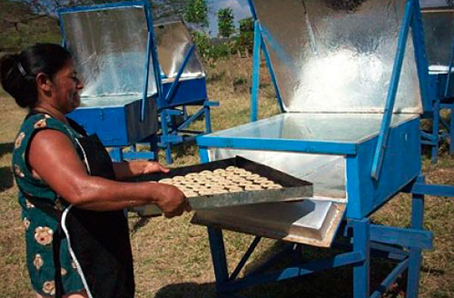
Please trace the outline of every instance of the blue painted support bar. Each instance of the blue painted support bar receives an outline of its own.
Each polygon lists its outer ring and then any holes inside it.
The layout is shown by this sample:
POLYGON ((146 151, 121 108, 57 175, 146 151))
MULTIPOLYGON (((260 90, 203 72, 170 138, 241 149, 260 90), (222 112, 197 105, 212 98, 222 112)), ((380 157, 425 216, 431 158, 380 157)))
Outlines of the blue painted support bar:
POLYGON ((381 243, 371 242, 370 244, 371 252, 380 252, 381 255, 385 254, 386 259, 387 258, 401 261, 408 257, 408 253, 400 248, 395 247, 387 245, 381 243))
MULTIPOLYGON (((162 137, 166 138, 169 134, 167 123, 167 110, 162 110, 161 112, 160 119, 161 125, 162 137)), ((171 164, 173 161, 171 154, 171 143, 166 141, 163 144, 165 151, 165 159, 167 164, 171 164)))
MULTIPOLYGON (((420 247, 410 247, 408 274, 407 285, 407 294, 406 298, 417 298, 418 294, 419 284, 420 270, 422 258, 421 249, 420 247)), ((413 229, 423 229, 424 205, 424 195, 413 195, 412 202, 412 212, 411 225, 413 229)))
POLYGON ((233 280, 236 279, 236 278, 247 261, 259 243, 262 237, 256 236, 246 252, 231 275, 230 276, 229 280, 233 280))
POLYGON ((425 131, 421 131, 421 134, 422 138, 429 140, 431 142, 433 142, 438 139, 437 137, 432 134, 424 132, 425 131))
POLYGON ((370 240, 376 242, 397 245, 405 247, 417 247, 423 249, 433 249, 433 233, 428 231, 417 229, 404 228, 390 227, 378 225, 370 224, 370 240))
POLYGON ((146 104, 147 106, 148 90, 149 71, 150 61, 150 54, 152 43, 151 38, 152 40, 152 35, 151 31, 148 31, 147 35, 147 39, 146 54, 147 55, 146 60, 144 72, 144 84, 141 105, 141 114, 140 121, 143 122, 145 118, 146 104))
POLYGON ((208 151, 206 147, 199 147, 199 158, 201 163, 206 163, 210 161, 209 159, 209 155, 208 151))
POLYGON ((405 51, 406 43, 414 9, 414 0, 408 0, 406 6, 405 14, 398 42, 398 48, 396 52, 395 61, 388 91, 387 100, 384 112, 378 140, 374 156, 371 175, 372 179, 378 180, 380 174, 387 145, 389 134, 391 119, 393 112, 394 104, 398 87, 405 51))
POLYGON ((431 152, 431 160, 432 164, 437 162, 437 158, 439 145, 439 132, 440 112, 440 100, 438 99, 434 101, 433 114, 432 129, 432 133, 434 140, 434 144, 432 145, 431 152))
POLYGON ((170 134, 165 136, 163 134, 160 138, 160 146, 164 148, 166 148, 168 144, 177 144, 182 142, 184 137, 177 135, 170 134))
POLYGON ((177 86, 178 86, 180 78, 184 71, 189 61, 193 54, 195 49, 195 45, 192 45, 186 54, 186 55, 181 66, 180 67, 176 76, 165 98, 166 103, 172 102, 171 101, 173 97, 177 86))
POLYGON ((360 253, 364 258, 361 263, 355 264, 353 268, 353 298, 364 298, 369 297, 370 293, 370 223, 369 219, 365 218, 360 220, 352 220, 351 222, 353 225, 353 247, 354 251, 360 253))
POLYGON ((251 108, 250 121, 253 122, 258 120, 258 103, 259 97, 260 79, 261 45, 262 37, 261 39, 260 26, 258 20, 254 20, 254 36, 253 59, 253 68, 252 87, 251 104, 251 108))
POLYGON ((197 111, 197 112, 192 115, 181 124, 180 125, 176 130, 178 131, 182 130, 186 128, 194 121, 204 114, 205 110, 205 109, 203 106, 202 108, 197 111))
POLYGON ((412 32, 415 57, 418 73, 420 90, 422 99, 423 106, 423 110, 427 111, 431 109, 430 105, 431 101, 429 97, 429 81, 428 64, 425 49, 425 42, 424 31, 419 0, 413 2, 414 8, 413 20, 411 23, 412 32))
POLYGON ((355 251, 337 255, 334 257, 323 260, 319 260, 298 266, 291 267, 278 271, 257 276, 256 275, 228 282, 220 286, 219 290, 223 292, 234 292, 244 288, 267 283, 279 281, 302 276, 325 270, 363 262, 365 258, 363 254, 355 251))
POLYGON ((277 81, 271 61, 268 50, 266 44, 262 37, 262 50, 265 57, 265 59, 270 75, 275 91, 278 102, 280 109, 281 112, 284 112, 284 108, 280 91, 278 86, 277 81))
POLYGON ((443 197, 454 197, 454 186, 446 185, 433 185, 422 183, 415 183, 409 192, 420 195, 442 196, 443 197))
POLYGON ((389 288, 395 281, 408 267, 408 259, 406 259, 398 264, 393 270, 383 281, 380 285, 377 290, 374 291, 370 297, 371 298, 380 298, 382 294, 386 292, 389 288))
POLYGON ((61 46, 66 49, 67 49, 66 36, 66 34, 64 30, 64 21, 62 17, 62 11, 61 9, 57 9, 57 15, 59 22, 59 28, 62 38, 61 42, 61 46))
POLYGON ((222 230, 218 228, 208 227, 208 233, 209 237, 210 247, 216 280, 216 285, 219 292, 221 288, 228 280, 227 262, 226 260, 224 243, 223 239, 222 230))
POLYGON ((219 106, 219 102, 215 101, 208 101, 208 100, 204 102, 205 123, 205 132, 207 133, 211 133, 212 131, 211 120, 210 107, 215 106, 219 106))
POLYGON ((248 0, 248 2, 251 14, 254 20, 257 20, 257 16, 255 8, 253 4, 252 0, 248 0))

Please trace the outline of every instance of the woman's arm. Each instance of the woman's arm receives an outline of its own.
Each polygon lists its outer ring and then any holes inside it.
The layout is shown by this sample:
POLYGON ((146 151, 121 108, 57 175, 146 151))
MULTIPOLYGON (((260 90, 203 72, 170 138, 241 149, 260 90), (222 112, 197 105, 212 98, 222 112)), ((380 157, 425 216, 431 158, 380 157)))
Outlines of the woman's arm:
POLYGON ((88 175, 85 168, 69 138, 61 132, 54 130, 41 130, 32 139, 28 156, 28 161, 34 175, 45 181, 54 191, 70 203, 81 208, 93 210, 119 210, 126 207, 142 205, 148 203, 156 203, 168 217, 179 215, 185 210, 190 209, 183 193, 173 186, 157 183, 144 182, 136 183, 119 182, 98 177, 88 175))
POLYGON ((117 180, 123 180, 137 176, 159 172, 168 173, 170 170, 166 168, 157 162, 152 161, 138 160, 140 161, 120 162, 114 162, 113 165, 114 170, 117 180))

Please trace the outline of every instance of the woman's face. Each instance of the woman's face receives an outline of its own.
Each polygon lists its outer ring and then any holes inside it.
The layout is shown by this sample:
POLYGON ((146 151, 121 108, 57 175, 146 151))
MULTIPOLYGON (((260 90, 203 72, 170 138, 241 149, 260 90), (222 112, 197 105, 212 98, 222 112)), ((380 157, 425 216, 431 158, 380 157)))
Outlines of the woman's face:
POLYGON ((58 71, 54 76, 52 80, 53 85, 52 88, 52 92, 54 95, 55 103, 60 111, 65 114, 70 112, 76 108, 80 106, 80 97, 79 92, 83 87, 83 83, 78 79, 77 74, 72 59, 70 59, 63 68, 58 71))

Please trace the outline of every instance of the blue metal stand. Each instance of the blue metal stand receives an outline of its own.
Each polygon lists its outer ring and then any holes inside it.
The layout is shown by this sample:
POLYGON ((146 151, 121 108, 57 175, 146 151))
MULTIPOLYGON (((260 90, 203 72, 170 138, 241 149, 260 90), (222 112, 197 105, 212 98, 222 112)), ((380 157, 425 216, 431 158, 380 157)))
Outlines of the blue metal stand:
POLYGON ((126 147, 115 147, 111 148, 109 153, 112 160, 116 162, 120 162, 124 160, 135 160, 139 159, 148 160, 157 160, 158 156, 157 135, 153 135, 148 138, 140 142, 140 143, 129 146, 129 150, 125 151, 126 147), (144 151, 137 151, 137 145, 142 145, 148 149, 144 151))
MULTIPOLYGON (((454 110, 454 98, 441 95, 436 95, 432 101, 432 112, 425 119, 432 119, 432 126, 430 131, 422 131, 421 134, 422 139, 421 142, 424 145, 430 146, 431 150, 431 159, 432 163, 436 163, 440 142, 445 141, 449 142, 449 153, 454 155, 454 123, 452 117, 452 113, 454 110), (448 111, 451 116, 449 120, 444 120, 441 116, 442 110, 448 111)), ((441 85, 444 89, 445 84, 449 84, 449 81, 444 81, 444 77, 440 75, 434 75, 433 82, 430 87, 435 88, 431 93, 433 94, 440 94, 439 89, 441 85), (442 80, 445 82, 440 82, 442 80)))
POLYGON ((173 160, 171 155, 172 151, 172 146, 186 142, 193 141, 197 135, 199 135, 212 132, 210 110, 211 107, 215 106, 219 106, 219 102, 205 100, 199 110, 193 114, 189 116, 186 111, 186 105, 178 108, 167 108, 160 111, 160 116, 161 132, 159 139, 158 146, 165 151, 165 159, 168 164, 172 164, 173 160), (205 118, 205 127, 204 131, 188 130, 189 125, 200 118, 205 118), (181 122, 177 120, 179 118, 183 120, 181 122))

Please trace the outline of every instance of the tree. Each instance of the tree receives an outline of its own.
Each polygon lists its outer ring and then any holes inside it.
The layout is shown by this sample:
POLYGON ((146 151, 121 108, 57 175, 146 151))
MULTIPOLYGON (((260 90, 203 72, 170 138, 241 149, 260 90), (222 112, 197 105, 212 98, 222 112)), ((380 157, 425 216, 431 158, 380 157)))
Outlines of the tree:
POLYGON ((223 8, 225 9, 220 9, 217 14, 218 24, 219 36, 226 38, 230 38, 231 35, 235 32, 234 21, 234 17, 233 10, 230 8, 223 8))
POLYGON ((204 28, 208 27, 208 6, 206 0, 189 0, 186 8, 184 13, 184 17, 187 22, 195 24, 200 26, 204 28))
POLYGON ((239 23, 239 36, 237 40, 237 47, 243 49, 243 48, 247 48, 249 52, 252 52, 253 45, 254 31, 254 21, 252 17, 248 17, 250 18, 245 18, 240 20, 239 23))

